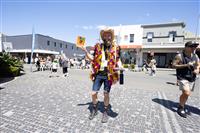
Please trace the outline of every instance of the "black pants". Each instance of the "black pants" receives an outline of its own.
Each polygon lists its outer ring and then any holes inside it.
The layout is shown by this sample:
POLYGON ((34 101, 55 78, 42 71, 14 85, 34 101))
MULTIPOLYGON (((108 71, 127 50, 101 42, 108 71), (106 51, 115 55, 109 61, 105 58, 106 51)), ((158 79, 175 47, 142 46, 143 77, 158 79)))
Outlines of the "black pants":
POLYGON ((52 69, 52 72, 57 72, 57 69, 52 69))
POLYGON ((68 67, 63 67, 63 74, 68 73, 68 67))

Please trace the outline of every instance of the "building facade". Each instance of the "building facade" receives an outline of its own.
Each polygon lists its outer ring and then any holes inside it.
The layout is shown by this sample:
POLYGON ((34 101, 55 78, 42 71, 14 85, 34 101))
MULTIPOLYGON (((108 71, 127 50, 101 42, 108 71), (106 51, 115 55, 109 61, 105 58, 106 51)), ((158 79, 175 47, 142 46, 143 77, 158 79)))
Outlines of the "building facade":
POLYGON ((122 51, 122 61, 125 57, 126 60, 128 59, 129 60, 122 63, 129 63, 127 64, 133 63, 137 65, 135 66, 142 66, 144 60, 148 60, 148 56, 153 54, 157 62, 157 66, 160 67, 169 67, 171 62, 176 54, 184 49, 184 45, 186 41, 194 39, 192 38, 187 36, 186 33, 188 34, 189 33, 185 31, 185 23, 183 22, 178 22, 174 23, 175 22, 171 23, 156 24, 136 25, 129 25, 121 26, 123 25, 110 27, 110 28, 114 29, 115 35, 115 39, 118 45, 121 47, 122 51))
MULTIPOLYGON (((37 55, 45 57, 45 56, 52 55, 64 54, 69 58, 74 58, 79 55, 83 55, 84 54, 82 50, 79 48, 73 43, 68 42, 60 40, 47 36, 39 34, 35 34, 35 42, 33 58, 37 55)), ((28 62, 30 63, 31 54, 32 44, 32 34, 28 34, 30 35, 25 35, 9 36, 5 36, 5 34, 2 38, 2 42, 3 44, 10 43, 12 44, 12 48, 9 52, 12 54, 22 58, 24 58, 28 57, 28 62)))
POLYGON ((142 51, 141 53, 142 43, 143 30, 141 26, 142 25, 129 25, 123 26, 122 25, 118 26, 110 27, 110 28, 114 29, 115 37, 115 42, 119 45, 120 45, 122 53, 122 62, 126 64, 141 64, 142 62, 142 51))
POLYGON ((184 40, 185 28, 185 24, 182 22, 178 23, 171 23, 159 24, 145 25, 141 25, 141 26, 143 29, 143 46, 142 51, 143 55, 143 59, 147 59, 149 53, 153 53, 155 58, 157 62, 157 66, 160 67, 167 67, 171 64, 170 63, 176 54, 182 50, 183 50, 184 46, 184 40))

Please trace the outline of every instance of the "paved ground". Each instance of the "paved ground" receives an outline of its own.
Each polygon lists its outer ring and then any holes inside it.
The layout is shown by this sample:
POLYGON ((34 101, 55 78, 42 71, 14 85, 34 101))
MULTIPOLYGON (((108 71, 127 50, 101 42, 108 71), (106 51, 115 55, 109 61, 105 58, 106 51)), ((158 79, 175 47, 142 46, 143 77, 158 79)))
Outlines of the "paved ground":
POLYGON ((61 71, 58 72, 58 77, 49 78, 50 73, 47 71, 29 73, 29 66, 25 66, 26 70, 26 74, 8 82, 1 84, 0 95, 1 108, 0 111, 0 132, 35 132, 39 133, 54 132, 82 132, 96 132, 100 133, 105 132, 110 132, 114 133, 121 132, 131 133, 135 132, 150 133, 166 132, 189 133, 191 132, 196 133, 200 131, 200 95, 199 80, 193 93, 188 102, 188 107, 191 112, 187 119, 179 117, 175 111, 178 103, 177 103, 180 92, 177 86, 173 85, 177 79, 174 75, 175 71, 159 71, 154 78, 143 72, 125 72, 125 85, 114 85, 110 95, 111 101, 111 106, 109 119, 108 123, 102 124, 101 122, 103 102, 102 90, 99 95, 99 99, 100 103, 99 112, 96 118, 92 120, 88 120, 91 99, 90 98, 90 92, 92 84, 88 77, 89 70, 70 70, 70 77, 61 77, 61 71))

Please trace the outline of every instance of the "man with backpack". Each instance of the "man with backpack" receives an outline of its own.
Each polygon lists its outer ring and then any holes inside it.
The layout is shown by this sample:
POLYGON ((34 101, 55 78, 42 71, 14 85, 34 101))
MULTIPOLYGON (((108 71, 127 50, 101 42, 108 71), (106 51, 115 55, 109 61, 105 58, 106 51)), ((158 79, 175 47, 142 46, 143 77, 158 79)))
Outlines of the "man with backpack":
POLYGON ((185 47, 183 51, 181 53, 177 54, 173 62, 173 67, 176 68, 177 72, 177 78, 179 81, 179 86, 182 93, 180 97, 180 102, 178 107, 177 112, 180 116, 186 118, 187 116, 186 110, 185 108, 185 104, 187 100, 194 88, 196 77, 196 76, 199 72, 199 59, 195 52, 196 49, 199 44, 195 42, 190 41, 185 43, 185 47))

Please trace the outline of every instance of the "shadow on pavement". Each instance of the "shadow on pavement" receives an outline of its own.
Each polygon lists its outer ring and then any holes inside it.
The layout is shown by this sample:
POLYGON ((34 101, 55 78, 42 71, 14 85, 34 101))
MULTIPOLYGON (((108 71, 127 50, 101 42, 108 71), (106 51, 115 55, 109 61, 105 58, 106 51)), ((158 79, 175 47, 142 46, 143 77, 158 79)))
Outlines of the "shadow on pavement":
POLYGON ((4 89, 6 87, 1 87, 0 85, 0 90, 4 89))
MULTIPOLYGON (((109 103, 108 115, 113 118, 118 116, 118 113, 117 113, 112 110, 112 107, 109 103)), ((104 111, 104 102, 98 102, 98 109, 102 114, 104 111)), ((83 106, 88 105, 88 109, 91 113, 92 109, 92 102, 87 102, 89 103, 81 104, 76 105, 79 106, 83 106)))
POLYGON ((166 84, 174 85, 178 85, 176 83, 170 82, 166 82, 166 84))
MULTIPOLYGON (((0 85, 4 83, 9 82, 15 79, 16 78, 14 76, 10 76, 2 77, 0 75, 0 85)), ((19 77, 25 75, 25 73, 23 72, 19 72, 21 73, 17 76, 16 77, 19 77)), ((0 90, 6 88, 1 86, 0 86, 0 90)))
POLYGON ((18 75, 20 76, 15 76, 17 77, 22 76, 26 74, 25 72, 22 72, 18 75))
MULTIPOLYGON (((179 103, 168 100, 156 98, 152 99, 152 101, 153 101, 164 106, 166 108, 174 112, 178 111, 176 110, 179 104, 179 103)), ((188 111, 195 114, 200 115, 200 109, 197 108, 189 105, 186 105, 185 108, 189 110, 188 111)))
POLYGON ((8 77, 4 78, 0 78, 0 84, 8 82, 14 79, 14 77, 8 77))
POLYGON ((35 71, 31 71, 34 72, 41 72, 38 70, 33 70, 35 71))

